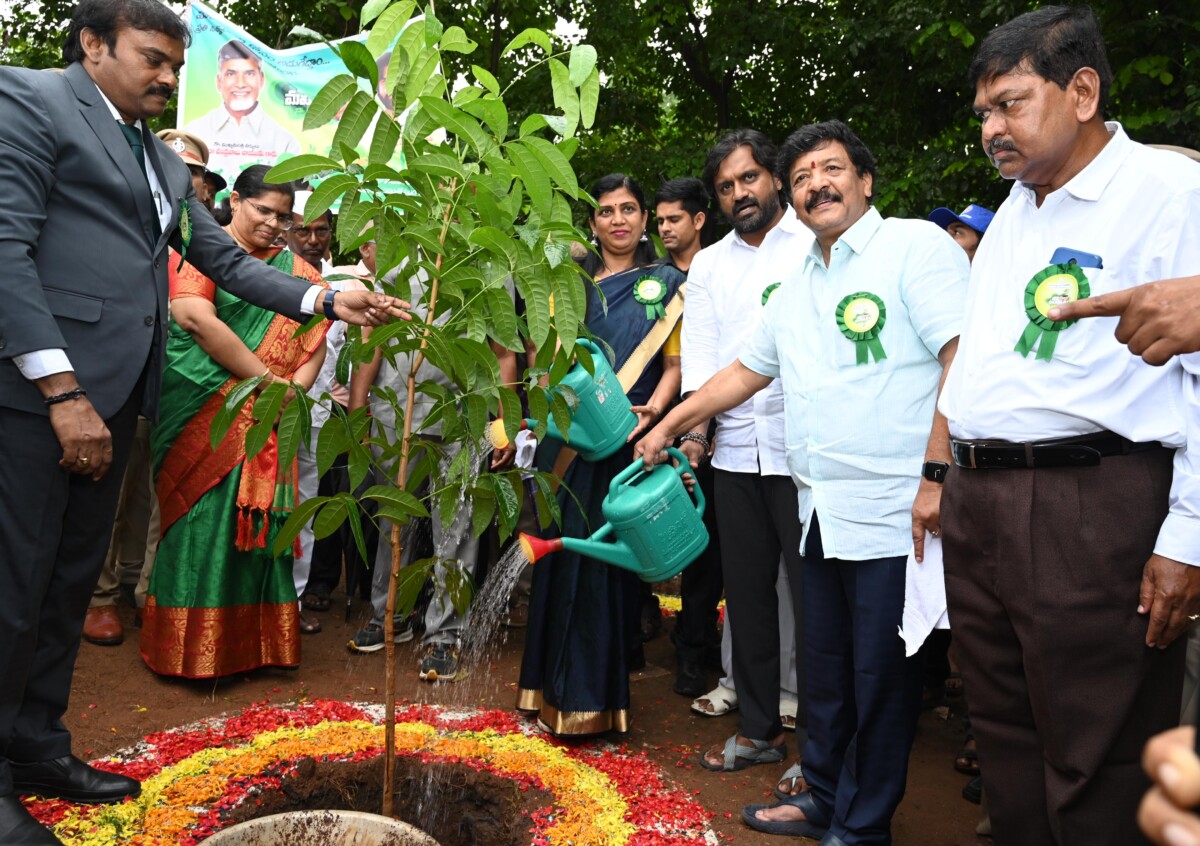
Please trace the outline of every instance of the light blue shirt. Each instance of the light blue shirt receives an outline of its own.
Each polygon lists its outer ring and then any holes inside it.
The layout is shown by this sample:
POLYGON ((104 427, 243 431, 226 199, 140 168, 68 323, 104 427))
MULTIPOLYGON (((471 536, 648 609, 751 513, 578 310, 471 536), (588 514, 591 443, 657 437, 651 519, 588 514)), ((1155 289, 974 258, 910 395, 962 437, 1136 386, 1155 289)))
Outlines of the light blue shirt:
POLYGON ((872 206, 832 247, 829 267, 825 266, 819 243, 813 238, 801 267, 779 289, 756 332, 740 356, 741 363, 758 374, 779 378, 783 387, 788 466, 799 491, 800 514, 806 536, 814 509, 819 516, 824 554, 831 559, 866 560, 906 555, 911 547, 911 508, 919 483, 942 370, 937 354, 960 333, 970 269, 965 252, 941 229, 928 221, 884 218, 872 206), (858 365, 856 343, 841 333, 836 315, 839 303, 849 295, 867 291, 882 300, 887 313, 878 337, 887 357, 858 365))

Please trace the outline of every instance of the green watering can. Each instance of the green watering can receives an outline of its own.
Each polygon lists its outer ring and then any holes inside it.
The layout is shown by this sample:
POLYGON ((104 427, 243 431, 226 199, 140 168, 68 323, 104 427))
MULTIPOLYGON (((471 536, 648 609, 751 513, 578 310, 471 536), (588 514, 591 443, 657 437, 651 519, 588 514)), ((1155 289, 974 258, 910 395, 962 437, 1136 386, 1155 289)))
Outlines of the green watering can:
MULTIPOLYGON (((572 409, 569 437, 564 435, 556 425, 553 417, 547 421, 547 437, 568 445, 584 460, 591 462, 602 460, 616 453, 624 444, 637 423, 637 416, 631 410, 631 405, 604 353, 590 340, 580 339, 579 343, 591 351, 595 374, 590 374, 577 362, 560 382, 574 391, 577 401, 572 409)), ((509 444, 500 420, 491 423, 489 438, 495 448, 505 448, 509 444)), ((537 424, 537 420, 527 419, 521 425, 521 429, 533 429, 537 424)))
POLYGON ((618 474, 611 482, 609 493, 602 504, 602 512, 608 522, 588 539, 560 538, 544 540, 523 533, 518 537, 522 550, 531 563, 547 554, 564 548, 634 572, 644 581, 652 583, 670 579, 698 557, 708 544, 709 536, 702 519, 706 501, 697 485, 690 496, 681 477, 691 469, 687 458, 675 448, 666 451, 680 462, 678 467, 660 463, 648 472, 640 459, 618 474))

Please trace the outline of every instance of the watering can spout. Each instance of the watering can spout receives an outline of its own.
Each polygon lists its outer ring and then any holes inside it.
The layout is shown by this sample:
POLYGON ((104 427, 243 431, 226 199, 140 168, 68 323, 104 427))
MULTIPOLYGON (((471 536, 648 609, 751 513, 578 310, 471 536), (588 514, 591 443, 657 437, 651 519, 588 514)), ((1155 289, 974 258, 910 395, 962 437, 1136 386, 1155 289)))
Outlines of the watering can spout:
POLYGON ((565 549, 583 555, 635 572, 640 572, 641 568, 627 545, 621 542, 604 542, 591 539, 561 538, 543 539, 522 532, 518 538, 521 549, 527 560, 533 563, 550 554, 565 549))

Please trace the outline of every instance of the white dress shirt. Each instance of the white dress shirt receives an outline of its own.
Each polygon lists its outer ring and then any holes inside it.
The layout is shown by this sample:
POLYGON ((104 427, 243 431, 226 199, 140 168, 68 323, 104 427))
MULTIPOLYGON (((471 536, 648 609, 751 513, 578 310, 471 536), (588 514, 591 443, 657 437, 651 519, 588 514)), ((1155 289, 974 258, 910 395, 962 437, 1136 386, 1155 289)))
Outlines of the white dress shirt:
POLYGON ((260 101, 250 113, 238 120, 222 105, 187 125, 184 129, 199 136, 207 143, 210 153, 208 168, 222 174, 231 184, 246 167, 256 164, 274 165, 281 154, 297 155, 302 151, 295 137, 267 116, 260 101))
POLYGON ((845 560, 869 560, 906 555, 911 547, 911 513, 934 417, 934 407, 942 369, 938 356, 943 347, 960 333, 970 265, 963 250, 939 227, 925 220, 886 219, 872 207, 834 243, 827 268, 818 242, 812 236, 801 267, 774 296, 758 330, 739 357, 744 366, 781 384, 785 400, 787 460, 799 492, 800 515, 806 538, 814 508, 819 519, 825 556, 845 560), (858 365, 857 343, 841 333, 835 313, 843 298, 866 291, 881 299, 887 312, 878 340, 887 357, 858 365))
MULTIPOLYGON (((812 234, 797 218, 790 207, 785 206, 782 220, 768 232, 759 248, 746 243, 735 230, 721 240, 697 253, 689 269, 681 338, 682 393, 695 391, 720 370, 732 363, 757 327, 764 312, 763 295, 768 286, 781 282, 799 266, 812 234)), ((725 471, 788 476, 785 442, 782 391, 777 381, 745 403, 717 416, 718 428, 712 466, 725 471)), ((778 288, 769 301, 773 307, 778 288)))
POLYGON ((1023 302, 1026 286, 1061 246, 1101 256, 1104 269, 1085 268, 1093 296, 1155 280, 1200 273, 1200 166, 1177 153, 1152 149, 1131 141, 1118 123, 1107 124, 1112 137, 1096 158, 1064 186, 1046 196, 1039 208, 1033 191, 1018 182, 998 211, 977 251, 972 272, 963 337, 939 405, 949 421, 952 437, 1026 442, 1109 430, 1136 442, 1158 442, 1177 449, 1170 513, 1159 535, 1156 552, 1174 560, 1200 565, 1200 424, 1195 379, 1200 357, 1177 358, 1162 367, 1150 367, 1113 338, 1117 318, 1084 319, 1058 333, 1051 362, 1013 351, 1028 322, 1023 302))
MULTIPOLYGON (((74 371, 65 350, 57 348, 34 351, 13 357, 14 364, 26 379, 34 380, 59 373, 74 371)), ((160 230, 165 230, 171 219, 173 210, 170 202, 162 200, 163 192, 156 172, 147 155, 145 171, 150 191, 155 200, 158 213, 160 230)), ((301 304, 301 314, 310 315, 314 313, 315 300, 322 289, 318 286, 313 286, 305 295, 301 304)), ((124 120, 114 105, 97 85, 97 91, 117 122, 124 124, 124 120)), ((142 120, 138 120, 132 125, 142 133, 142 120)))

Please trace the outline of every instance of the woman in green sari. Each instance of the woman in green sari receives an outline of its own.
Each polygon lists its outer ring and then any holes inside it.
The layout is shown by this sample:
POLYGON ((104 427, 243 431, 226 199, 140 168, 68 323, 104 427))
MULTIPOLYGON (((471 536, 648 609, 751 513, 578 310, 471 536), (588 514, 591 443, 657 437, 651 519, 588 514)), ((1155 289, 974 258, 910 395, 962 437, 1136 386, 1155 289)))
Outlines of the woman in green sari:
MULTIPOLYGON (((163 533, 149 587, 141 638, 141 655, 156 673, 194 678, 218 677, 266 666, 296 666, 299 662, 299 610, 292 575, 293 554, 273 555, 273 542, 295 503, 294 461, 280 466, 274 433, 258 456, 246 458, 245 435, 252 422, 249 400, 216 451, 210 446, 210 425, 229 391, 240 381, 257 376, 311 387, 324 358, 326 322, 295 338, 298 323, 245 302, 220 289, 191 266, 173 259, 170 282, 171 312, 160 418, 152 438, 163 533)), ((281 232, 291 227, 294 195, 291 185, 264 183, 265 166, 251 166, 236 179, 231 196, 232 220, 225 230, 245 250, 279 269, 317 284, 324 284, 316 270, 288 251, 273 246, 281 232)))

